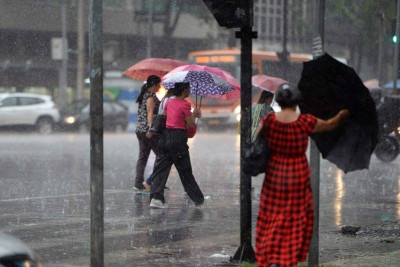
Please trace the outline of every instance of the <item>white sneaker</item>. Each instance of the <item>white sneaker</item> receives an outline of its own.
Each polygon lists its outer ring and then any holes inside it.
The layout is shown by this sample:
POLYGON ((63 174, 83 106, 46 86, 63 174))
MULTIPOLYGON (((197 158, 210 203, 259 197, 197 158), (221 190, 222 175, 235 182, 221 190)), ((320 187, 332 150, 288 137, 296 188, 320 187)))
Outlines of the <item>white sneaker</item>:
POLYGON ((141 188, 139 188, 135 186, 134 187, 133 185, 132 190, 137 191, 144 191, 144 187, 143 189, 141 188))
POLYGON ((155 208, 163 209, 168 208, 168 204, 164 203, 160 200, 155 199, 153 198, 150 203, 150 207, 155 208))

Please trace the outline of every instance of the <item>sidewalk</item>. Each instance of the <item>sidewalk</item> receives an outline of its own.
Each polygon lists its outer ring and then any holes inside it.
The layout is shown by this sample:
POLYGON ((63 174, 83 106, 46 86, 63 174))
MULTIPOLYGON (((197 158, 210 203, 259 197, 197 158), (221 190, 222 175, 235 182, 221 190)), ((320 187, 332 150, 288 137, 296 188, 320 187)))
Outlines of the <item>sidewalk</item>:
POLYGON ((340 260, 323 264, 324 266, 329 267, 375 267, 379 266, 390 267, 400 267, 400 250, 387 253, 368 256, 349 259, 340 260))

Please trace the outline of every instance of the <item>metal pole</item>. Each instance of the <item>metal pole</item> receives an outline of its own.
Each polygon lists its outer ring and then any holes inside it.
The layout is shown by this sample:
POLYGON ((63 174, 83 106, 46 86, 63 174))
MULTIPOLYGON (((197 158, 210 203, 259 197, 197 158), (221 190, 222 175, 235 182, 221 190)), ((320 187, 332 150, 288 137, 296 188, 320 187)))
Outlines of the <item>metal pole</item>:
POLYGON ((283 78, 287 80, 288 79, 287 75, 287 71, 289 62, 287 45, 288 31, 288 0, 284 0, 283 13, 283 50, 282 52, 284 60, 283 61, 283 78))
POLYGON ((146 57, 149 58, 151 57, 152 51, 152 47, 153 29, 153 17, 154 5, 154 1, 152 0, 148 0, 149 5, 148 22, 147 40, 146 53, 146 57))
POLYGON ((77 41, 77 71, 76 92, 76 99, 82 99, 83 95, 83 91, 85 75, 85 26, 84 21, 85 13, 84 11, 86 0, 78 0, 78 10, 77 15, 78 19, 77 24, 78 24, 77 29, 78 36, 77 41))
POLYGON ((91 202, 91 267, 104 267, 104 197, 103 193, 104 189, 104 174, 103 151, 103 41, 102 8, 102 0, 90 0, 89 37, 90 76, 90 165, 90 180, 91 202))
MULTIPOLYGON (((314 218, 313 233, 310 245, 308 259, 308 267, 319 267, 319 212, 320 190, 320 154, 315 142, 311 140, 310 147, 310 167, 311 183, 313 196, 314 214, 314 218)), ((324 53, 324 29, 325 7, 325 0, 314 0, 314 30, 313 53, 314 59, 324 53)))
POLYGON ((400 40, 399 42, 400 34, 400 0, 397 0, 397 4, 396 21, 396 33, 397 41, 395 44, 395 54, 394 61, 393 80, 393 87, 395 93, 397 90, 397 82, 399 75, 399 46, 400 40))
POLYGON ((378 79, 379 83, 384 79, 383 76, 383 65, 384 49, 385 47, 384 43, 385 29, 384 24, 385 16, 383 12, 379 12, 378 17, 380 22, 379 41, 379 46, 378 73, 378 79))
MULTIPOLYGON (((244 149, 251 141, 251 100, 252 96, 251 89, 252 61, 252 41, 253 33, 251 27, 242 27, 240 32, 241 44, 241 123, 240 127, 241 131, 240 149, 241 153, 241 158, 243 157, 244 149)), ((241 244, 233 258, 233 260, 241 262, 242 261, 255 262, 255 254, 252 245, 252 230, 251 220, 252 216, 251 195, 251 177, 242 172, 241 171, 240 184, 240 229, 241 227, 240 240, 241 244)), ((242 160, 239 167, 242 171, 242 160)))
POLYGON ((59 87, 60 93, 60 106, 62 109, 65 105, 66 101, 67 75, 68 63, 68 50, 67 33, 66 4, 66 0, 62 0, 61 5, 61 21, 62 47, 63 51, 62 52, 62 63, 60 73, 59 87))

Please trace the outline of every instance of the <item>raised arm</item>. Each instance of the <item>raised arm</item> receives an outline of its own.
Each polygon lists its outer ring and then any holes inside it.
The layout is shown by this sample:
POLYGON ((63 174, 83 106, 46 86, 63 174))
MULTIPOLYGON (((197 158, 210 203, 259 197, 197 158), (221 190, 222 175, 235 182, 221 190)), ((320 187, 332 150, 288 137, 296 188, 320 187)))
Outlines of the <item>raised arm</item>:
POLYGON ((347 109, 342 109, 344 110, 340 110, 335 116, 330 119, 326 120, 321 119, 317 119, 317 122, 314 128, 313 133, 316 133, 330 131, 334 129, 339 125, 341 121, 349 116, 349 110, 347 109))

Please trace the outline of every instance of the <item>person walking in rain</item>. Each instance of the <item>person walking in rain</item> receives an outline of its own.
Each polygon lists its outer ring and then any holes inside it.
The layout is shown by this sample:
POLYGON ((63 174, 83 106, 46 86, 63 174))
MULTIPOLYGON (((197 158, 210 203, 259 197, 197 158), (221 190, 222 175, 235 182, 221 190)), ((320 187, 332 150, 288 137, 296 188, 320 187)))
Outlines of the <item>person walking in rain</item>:
POLYGON ((322 120, 310 114, 299 114, 295 112, 299 101, 300 91, 287 85, 277 91, 275 99, 283 111, 264 116, 255 134, 256 138, 259 134, 268 141, 268 147, 271 154, 269 158, 261 193, 256 230, 256 245, 255 252, 258 267, 290 267, 297 266, 298 262, 305 262, 313 230, 313 203, 310 179, 310 171, 306 155, 308 143, 308 138, 312 133, 316 133, 333 130, 349 115, 349 110, 340 110, 336 116, 328 120, 322 120))
POLYGON ((196 206, 203 204, 204 200, 204 196, 193 175, 187 142, 188 138, 188 128, 195 128, 195 118, 201 117, 201 111, 196 108, 191 112, 191 104, 184 99, 190 95, 190 84, 183 82, 181 83, 175 83, 174 92, 175 98, 168 101, 164 109, 167 116, 166 127, 161 137, 159 144, 159 153, 156 159, 153 171, 152 182, 150 197, 150 207, 155 208, 167 208, 168 206, 165 200, 164 191, 171 167, 175 165, 185 191, 196 206))
POLYGON ((142 86, 141 91, 136 101, 138 104, 138 121, 136 130, 136 134, 139 142, 139 155, 136 166, 136 176, 133 190, 138 191, 145 189, 143 184, 144 180, 144 172, 151 150, 157 155, 158 154, 157 147, 159 136, 153 134, 149 131, 153 120, 153 117, 158 114, 158 111, 160 103, 155 93, 159 90, 161 82, 161 78, 155 75, 150 75, 148 78, 146 83, 142 86))
POLYGON ((266 114, 274 111, 272 107, 271 106, 272 101, 273 101, 274 94, 268 91, 262 91, 262 92, 257 103, 253 104, 251 112, 252 118, 251 136, 253 141, 254 141, 254 136, 257 129, 260 121, 266 114))
MULTIPOLYGON (((174 88, 172 88, 168 90, 164 97, 163 97, 159 106, 158 114, 165 114, 164 108, 169 99, 171 99, 175 98, 174 93, 174 88)), ((148 178, 143 183, 145 190, 149 192, 151 188, 152 178, 152 174, 150 174, 148 178)), ((168 189, 167 186, 166 189, 168 189)))

